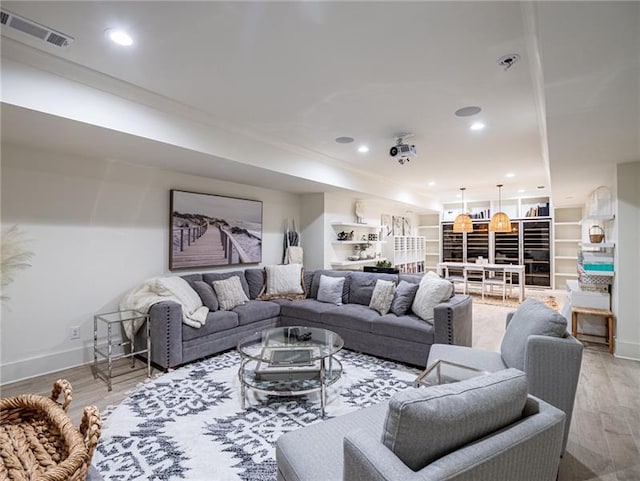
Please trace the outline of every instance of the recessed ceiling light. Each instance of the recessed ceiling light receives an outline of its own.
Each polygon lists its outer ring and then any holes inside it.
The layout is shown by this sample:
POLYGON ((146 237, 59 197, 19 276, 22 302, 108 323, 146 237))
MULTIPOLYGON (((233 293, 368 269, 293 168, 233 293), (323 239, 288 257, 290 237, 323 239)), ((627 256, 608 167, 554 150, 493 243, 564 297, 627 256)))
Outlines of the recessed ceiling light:
POLYGON ((354 138, 346 136, 340 136, 342 137, 338 137, 334 140, 338 143, 344 144, 353 142, 354 140, 354 138))
POLYGON ((115 43, 122 46, 131 46, 133 43, 133 39, 128 33, 123 30, 115 29, 108 29, 107 32, 108 37, 115 43))
POLYGON ((470 130, 477 131, 483 130, 485 128, 485 124, 481 122, 475 122, 470 126, 470 130))
POLYGON ((361 153, 365 153, 369 151, 369 150, 368 146, 364 145, 362 145, 356 150, 361 153))
POLYGON ((428 181, 428 186, 435 186, 436 183, 434 181, 430 181, 429 183, 428 181))
POLYGON ((511 178, 515 177, 515 174, 513 173, 507 173, 506 176, 507 178, 511 178))
POLYGON ((467 117, 472 116, 477 114, 482 110, 480 107, 476 106, 467 106, 459 109, 455 111, 455 115, 459 117, 467 117))
POLYGON ((520 193, 524 193, 525 191, 525 189, 520 189, 516 192, 520 193))

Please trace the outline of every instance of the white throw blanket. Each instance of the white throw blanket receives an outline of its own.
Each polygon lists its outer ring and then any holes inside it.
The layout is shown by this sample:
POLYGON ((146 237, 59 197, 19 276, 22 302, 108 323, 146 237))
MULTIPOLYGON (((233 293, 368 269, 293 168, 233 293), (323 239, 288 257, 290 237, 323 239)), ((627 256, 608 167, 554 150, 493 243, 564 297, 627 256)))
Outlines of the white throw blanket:
MULTIPOLYGON (((158 282, 160 278, 151 278, 141 285, 134 288, 125 295, 120 304, 120 310, 126 310, 133 309, 147 314, 151 306, 157 303, 165 301, 172 301, 182 305, 183 323, 195 328, 200 328, 205 324, 206 318, 209 311, 207 307, 202 305, 198 306, 191 305, 189 309, 185 304, 183 293, 178 289, 171 290, 169 285, 165 281, 171 278, 163 278, 163 281, 158 282)), ((139 319, 132 322, 124 322, 124 328, 127 338, 132 339, 135 334, 142 325, 143 321, 139 319)), ((185 281, 181 279, 187 285, 190 290, 191 288, 185 281)), ((197 295, 194 290, 193 294, 197 295)))

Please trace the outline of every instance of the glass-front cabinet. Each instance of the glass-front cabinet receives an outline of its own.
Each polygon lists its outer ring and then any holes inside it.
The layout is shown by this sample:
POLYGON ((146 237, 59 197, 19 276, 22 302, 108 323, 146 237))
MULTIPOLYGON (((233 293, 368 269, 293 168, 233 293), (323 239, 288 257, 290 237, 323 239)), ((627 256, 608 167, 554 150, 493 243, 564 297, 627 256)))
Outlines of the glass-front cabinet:
MULTIPOLYGON (((525 286, 551 287, 551 219, 523 220, 512 220, 510 233, 489 233, 487 221, 475 222, 473 232, 464 234, 452 232, 453 223, 442 223, 442 256, 443 262, 476 262, 478 258, 488 259, 490 263, 503 264, 525 265, 525 286)), ((520 281, 514 273, 513 278, 514 283, 520 281)))

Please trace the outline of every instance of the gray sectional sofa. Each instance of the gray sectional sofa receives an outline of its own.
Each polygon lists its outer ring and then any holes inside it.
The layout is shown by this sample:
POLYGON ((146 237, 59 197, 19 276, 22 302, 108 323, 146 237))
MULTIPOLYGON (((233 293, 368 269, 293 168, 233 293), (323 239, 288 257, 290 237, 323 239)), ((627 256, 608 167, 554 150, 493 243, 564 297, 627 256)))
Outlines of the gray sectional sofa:
MULTIPOLYGON (((250 301, 229 311, 211 310, 203 327, 195 328, 183 324, 181 306, 174 302, 161 302, 151 306, 150 315, 152 345, 151 361, 162 368, 169 369, 235 347, 240 339, 250 334, 270 327, 299 325, 329 329, 343 336, 345 348, 419 366, 425 366, 431 345, 436 343, 472 346, 472 297, 465 295, 455 295, 435 307, 433 322, 424 321, 412 313, 400 316, 390 313, 383 316, 368 306, 377 279, 393 280, 396 284, 403 280, 412 283, 420 283, 421 276, 325 270, 305 272, 304 281, 307 298, 299 300, 278 299, 269 301, 257 300, 264 282, 264 269, 253 268, 240 271, 184 275, 184 279, 195 287, 198 280, 207 283, 237 275, 250 301), (343 292, 343 305, 338 306, 316 300, 320 275, 345 277, 343 292)), ((136 335, 136 342, 146 342, 146 329, 140 329, 136 335)))

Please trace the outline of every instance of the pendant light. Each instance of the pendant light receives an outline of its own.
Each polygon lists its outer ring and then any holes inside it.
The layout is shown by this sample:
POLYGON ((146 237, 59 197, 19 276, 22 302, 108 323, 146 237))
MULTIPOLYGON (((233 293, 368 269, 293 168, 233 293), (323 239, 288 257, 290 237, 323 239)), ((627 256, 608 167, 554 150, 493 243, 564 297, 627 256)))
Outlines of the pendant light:
POLYGON ((462 210, 460 214, 455 218, 452 231, 455 233, 473 232, 473 227, 472 220, 469 215, 465 213, 464 192, 467 189, 463 187, 460 189, 462 193, 462 210))
POLYGON ((494 214, 491 218, 489 226, 489 232, 507 233, 511 232, 511 222, 509 216, 505 213, 501 211, 501 189, 503 186, 503 184, 498 184, 497 186, 499 189, 499 203, 498 212, 494 214))

